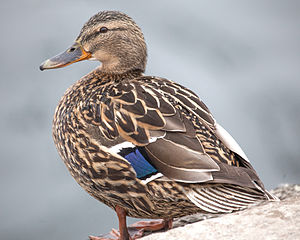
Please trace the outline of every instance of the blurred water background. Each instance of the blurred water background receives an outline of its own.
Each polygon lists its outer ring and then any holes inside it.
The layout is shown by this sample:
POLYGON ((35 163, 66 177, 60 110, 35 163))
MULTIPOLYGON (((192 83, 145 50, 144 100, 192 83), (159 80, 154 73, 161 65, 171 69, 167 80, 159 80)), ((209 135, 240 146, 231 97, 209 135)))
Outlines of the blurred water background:
POLYGON ((120 10, 132 16, 143 30, 148 46, 149 60, 146 74, 169 78, 194 90, 210 108, 216 118, 238 141, 248 156, 267 188, 275 188, 279 183, 300 183, 300 13, 300 2, 291 0, 219 1, 147 1, 53 0, 49 1, 27 0, 3 0, 0 6, 0 24, 1 28, 0 49, 0 150, 1 154, 0 161, 0 239, 8 240, 59 239, 87 239, 87 235, 107 232, 112 227, 117 227, 117 220, 113 211, 95 200, 82 190, 71 177, 57 154, 51 135, 51 124, 54 111, 59 99, 68 86, 96 67, 98 63, 89 61, 78 63, 63 69, 41 72, 37 69, 42 61, 66 49, 74 40, 83 24, 95 13, 102 10, 120 10))

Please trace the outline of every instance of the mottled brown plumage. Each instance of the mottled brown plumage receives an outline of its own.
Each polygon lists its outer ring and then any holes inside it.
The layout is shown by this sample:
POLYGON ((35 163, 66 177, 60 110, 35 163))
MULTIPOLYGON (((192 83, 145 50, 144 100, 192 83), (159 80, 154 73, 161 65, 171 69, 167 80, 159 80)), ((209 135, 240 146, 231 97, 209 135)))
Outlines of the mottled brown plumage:
POLYGON ((53 124, 53 137, 59 153, 73 177, 89 194, 117 211, 120 222, 120 239, 130 239, 124 220, 126 215, 138 218, 161 218, 166 220, 161 227, 171 228, 170 219, 198 212, 224 213, 242 209, 260 200, 275 199, 264 188, 262 183, 243 152, 232 138, 215 120, 206 105, 190 90, 178 84, 163 78, 143 75, 146 63, 146 45, 141 31, 131 18, 121 12, 109 11, 96 14, 84 25, 74 45, 65 52, 43 63, 41 69, 62 67, 76 61, 92 58, 102 61, 102 66, 82 78, 68 89, 60 101, 55 113, 53 124))

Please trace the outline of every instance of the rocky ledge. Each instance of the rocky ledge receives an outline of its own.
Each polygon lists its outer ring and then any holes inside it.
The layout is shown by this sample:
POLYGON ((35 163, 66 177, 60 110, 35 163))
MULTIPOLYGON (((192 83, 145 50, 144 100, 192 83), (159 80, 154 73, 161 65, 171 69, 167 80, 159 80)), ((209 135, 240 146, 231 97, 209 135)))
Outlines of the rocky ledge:
POLYGON ((206 240, 216 240, 214 239, 227 240, 235 239, 242 240, 278 240, 282 239, 289 240, 293 240, 300 239, 300 185, 289 185, 285 184, 270 192, 278 196, 281 201, 275 202, 267 202, 259 204, 245 210, 229 214, 216 216, 210 215, 193 215, 178 219, 174 223, 174 228, 166 232, 154 233, 142 238, 142 240, 178 240, 180 239, 197 240, 201 239, 206 240))

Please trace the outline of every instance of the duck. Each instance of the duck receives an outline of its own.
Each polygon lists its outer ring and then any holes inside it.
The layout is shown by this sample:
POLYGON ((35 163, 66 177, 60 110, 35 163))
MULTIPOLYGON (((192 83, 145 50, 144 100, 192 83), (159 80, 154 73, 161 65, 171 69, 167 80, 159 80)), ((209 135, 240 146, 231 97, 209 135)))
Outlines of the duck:
POLYGON ((147 231, 158 231, 172 229, 173 219, 196 213, 211 214, 228 213, 241 210, 258 202, 276 200, 275 196, 268 192, 240 146, 228 132, 217 122, 204 102, 191 90, 173 81, 160 77, 145 75, 147 56, 147 49, 143 33, 140 28, 130 16, 118 11, 101 11, 90 18, 83 26, 73 45, 62 53, 43 62, 40 66, 40 70, 60 68, 84 60, 95 60, 101 62, 100 66, 81 78, 65 91, 55 111, 53 122, 53 139, 59 154, 70 173, 80 186, 92 196, 115 211, 119 221, 119 231, 113 230, 109 235, 90 236, 90 240, 111 239, 129 240, 140 238, 147 231), (126 216, 153 220, 138 222, 128 227, 126 221, 126 216))

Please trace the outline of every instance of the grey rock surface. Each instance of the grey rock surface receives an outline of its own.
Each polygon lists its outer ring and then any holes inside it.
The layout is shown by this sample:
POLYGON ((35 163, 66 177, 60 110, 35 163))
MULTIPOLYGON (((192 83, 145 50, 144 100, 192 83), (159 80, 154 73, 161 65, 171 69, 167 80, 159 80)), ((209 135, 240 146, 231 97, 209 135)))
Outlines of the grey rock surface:
POLYGON ((180 239, 197 240, 213 240, 217 239, 228 240, 234 239, 245 240, 258 240, 262 239, 267 240, 279 240, 283 239, 288 240, 293 240, 300 239, 300 185, 283 185, 273 191, 273 193, 281 199, 281 201, 275 202, 265 202, 245 210, 212 218, 212 216, 207 216, 209 219, 202 220, 204 216, 190 216, 183 219, 179 219, 175 221, 175 228, 168 231, 167 232, 155 233, 142 238, 144 240, 176 240, 180 239), (194 222, 190 224, 184 225, 189 222, 194 222), (193 221, 200 218, 198 222, 193 221))

